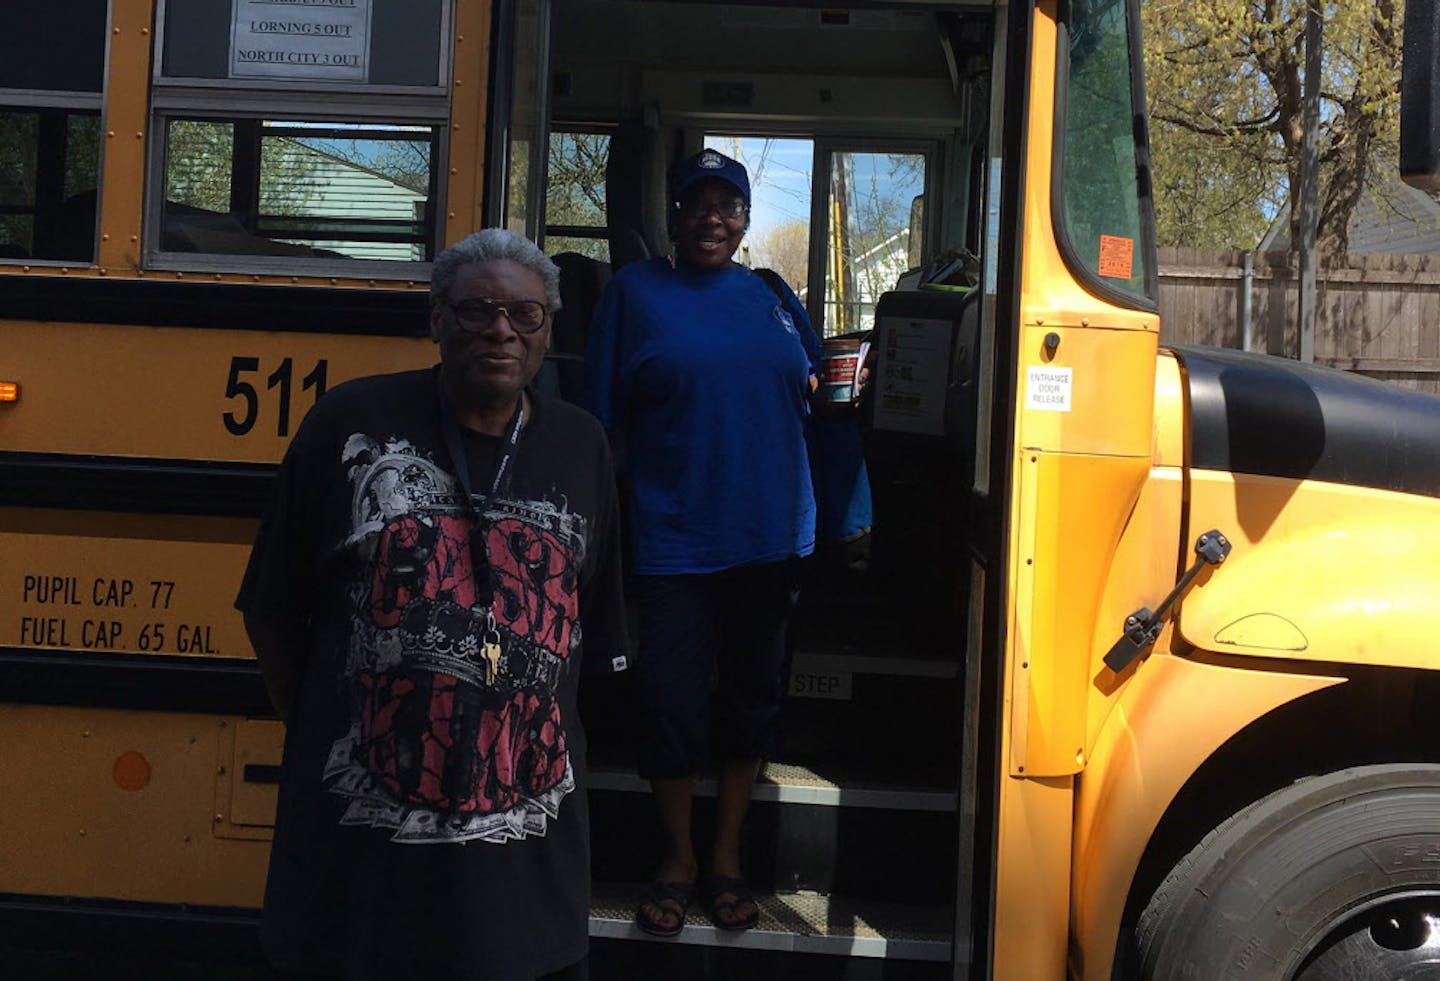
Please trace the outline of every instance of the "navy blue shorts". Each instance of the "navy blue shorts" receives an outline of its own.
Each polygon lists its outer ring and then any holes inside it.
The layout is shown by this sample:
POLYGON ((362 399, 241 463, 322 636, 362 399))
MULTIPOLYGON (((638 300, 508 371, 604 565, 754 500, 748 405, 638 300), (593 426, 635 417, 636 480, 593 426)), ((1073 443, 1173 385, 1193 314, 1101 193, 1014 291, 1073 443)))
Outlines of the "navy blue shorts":
POLYGON ((634 670, 640 701, 638 772, 643 778, 676 778, 698 774, 711 760, 746 761, 766 759, 776 748, 789 666, 791 617, 798 599, 799 561, 795 559, 691 575, 642 575, 634 578, 639 618, 638 656, 634 670), (712 700, 711 677, 719 680, 712 700))

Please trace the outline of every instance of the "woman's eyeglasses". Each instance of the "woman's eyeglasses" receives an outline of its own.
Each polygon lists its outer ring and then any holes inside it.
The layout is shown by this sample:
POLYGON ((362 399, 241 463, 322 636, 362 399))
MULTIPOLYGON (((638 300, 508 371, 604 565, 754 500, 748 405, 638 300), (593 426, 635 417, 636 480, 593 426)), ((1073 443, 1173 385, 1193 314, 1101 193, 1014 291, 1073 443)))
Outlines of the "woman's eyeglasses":
POLYGON ((708 202, 702 199, 685 202, 676 202, 674 206, 678 214, 683 218, 692 220, 702 218, 713 212, 723 219, 732 220, 743 218, 748 210, 748 205, 743 198, 736 196, 708 202))
POLYGON ((454 303, 447 303, 460 327, 467 331, 478 332, 489 328, 501 313, 505 315, 514 329, 522 333, 533 333, 544 325, 547 312, 546 306, 542 302, 531 300, 509 300, 501 301, 488 298, 471 298, 454 303))

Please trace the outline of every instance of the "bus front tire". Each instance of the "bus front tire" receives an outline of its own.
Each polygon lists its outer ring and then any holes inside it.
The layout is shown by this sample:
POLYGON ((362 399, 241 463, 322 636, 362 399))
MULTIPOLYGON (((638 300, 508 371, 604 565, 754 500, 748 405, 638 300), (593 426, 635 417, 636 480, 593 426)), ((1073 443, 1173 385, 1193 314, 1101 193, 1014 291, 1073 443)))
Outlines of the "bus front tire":
POLYGON ((1304 779, 1241 810, 1207 835, 1164 879, 1138 920, 1136 939, 1144 981, 1326 981, 1343 978, 1440 978, 1440 765, 1388 764, 1353 768, 1304 779))

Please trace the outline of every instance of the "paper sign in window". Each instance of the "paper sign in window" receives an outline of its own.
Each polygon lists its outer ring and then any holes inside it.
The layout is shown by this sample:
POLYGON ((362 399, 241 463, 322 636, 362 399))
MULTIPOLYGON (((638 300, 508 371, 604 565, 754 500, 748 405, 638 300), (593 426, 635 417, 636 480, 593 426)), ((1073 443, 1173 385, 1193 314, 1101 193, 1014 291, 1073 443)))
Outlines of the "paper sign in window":
POLYGON ((1100 241, 1098 271, 1101 276, 1128 280, 1132 278, 1133 268, 1134 240, 1128 237, 1116 236, 1101 234, 1100 241))
POLYGON ((252 77, 324 80, 342 82, 364 82, 368 80, 372 0, 234 0, 229 73, 232 78, 252 77))

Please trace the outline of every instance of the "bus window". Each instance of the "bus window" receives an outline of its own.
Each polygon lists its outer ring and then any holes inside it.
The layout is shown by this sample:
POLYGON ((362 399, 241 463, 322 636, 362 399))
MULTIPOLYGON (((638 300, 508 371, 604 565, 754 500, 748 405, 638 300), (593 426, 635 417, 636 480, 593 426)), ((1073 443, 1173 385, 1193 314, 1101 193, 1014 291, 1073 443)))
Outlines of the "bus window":
POLYGON ((152 142, 146 228, 146 264, 159 269, 211 268, 297 271, 311 265, 311 274, 419 278, 439 245, 439 192, 448 110, 449 0, 378 0, 365 4, 279 6, 259 0, 163 0, 154 79, 152 131, 164 137, 152 142))
POLYGON ((533 239, 540 240, 544 229, 542 212, 548 195, 544 176, 547 159, 550 12, 550 0, 519 0, 498 5, 496 35, 497 57, 491 106, 492 153, 505 165, 492 171, 504 185, 489 190, 490 203, 487 207, 487 225, 496 223, 533 239))
POLYGON ((164 251, 422 261, 431 258, 436 234, 430 192, 434 177, 434 130, 423 126, 345 125, 246 119, 230 121, 170 119, 167 126, 161 246, 164 251))
POLYGON ((610 134, 605 132, 552 131, 550 135, 545 214, 546 228, 544 247, 548 253, 575 252, 603 262, 610 260, 606 200, 606 173, 610 152, 610 134))
POLYGON ((1154 303, 1158 293, 1155 270, 1150 268, 1151 244, 1141 239, 1154 226, 1148 217, 1148 180, 1143 179, 1143 139, 1135 121, 1143 117, 1144 108, 1136 98, 1136 65, 1126 27, 1128 4, 1113 0, 1074 4, 1067 49, 1061 51, 1067 78, 1063 96, 1067 101, 1061 158, 1060 213, 1056 222, 1065 255, 1079 275, 1103 292, 1112 290, 1154 303))
POLYGON ((873 328, 875 305, 881 295, 894 288, 899 276, 912 266, 912 257, 924 254, 912 240, 912 229, 924 229, 925 155, 917 153, 836 151, 830 155, 830 197, 828 202, 823 326, 825 337, 873 328))
POLYGON ((804 303, 808 295, 810 243, 811 179, 814 162, 814 140, 802 138, 708 134, 704 144, 743 162, 750 175, 752 191, 751 224, 741 248, 740 260, 753 268, 771 268, 780 275, 804 303))
POLYGON ((99 113, 104 76, 107 0, 62 0, 44 5, 8 5, 0 11, 0 262, 39 260, 90 262, 94 257, 100 139, 99 113))

